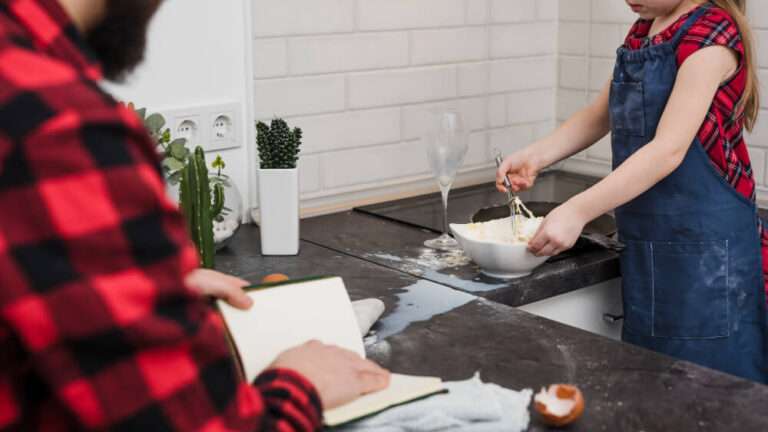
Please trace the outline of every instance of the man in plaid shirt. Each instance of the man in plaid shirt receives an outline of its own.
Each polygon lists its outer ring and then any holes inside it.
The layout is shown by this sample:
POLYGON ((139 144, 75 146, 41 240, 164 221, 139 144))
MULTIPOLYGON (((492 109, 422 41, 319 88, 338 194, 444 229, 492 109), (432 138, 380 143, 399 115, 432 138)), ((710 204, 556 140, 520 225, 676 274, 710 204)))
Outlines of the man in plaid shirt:
POLYGON ((248 308, 248 299, 240 289, 247 282, 212 271, 196 269, 197 255, 186 235, 183 221, 175 206, 166 199, 155 148, 137 117, 97 87, 100 78, 119 79, 142 59, 147 26, 161 0, 0 0, 0 259, 0 430, 245 430, 310 431, 321 427, 322 411, 388 385, 387 372, 349 352, 312 342, 284 353, 253 383, 240 382, 227 348, 220 318, 206 303, 203 294, 225 298, 236 306, 248 308))

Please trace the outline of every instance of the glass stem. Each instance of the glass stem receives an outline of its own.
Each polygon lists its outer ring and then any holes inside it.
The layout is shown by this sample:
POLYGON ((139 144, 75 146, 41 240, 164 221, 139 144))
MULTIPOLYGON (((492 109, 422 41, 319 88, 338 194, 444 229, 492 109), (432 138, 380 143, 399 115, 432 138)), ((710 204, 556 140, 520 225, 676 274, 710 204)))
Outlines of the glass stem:
POLYGON ((450 187, 445 187, 441 186, 441 190, 443 205, 443 234, 448 236, 448 196, 450 187))

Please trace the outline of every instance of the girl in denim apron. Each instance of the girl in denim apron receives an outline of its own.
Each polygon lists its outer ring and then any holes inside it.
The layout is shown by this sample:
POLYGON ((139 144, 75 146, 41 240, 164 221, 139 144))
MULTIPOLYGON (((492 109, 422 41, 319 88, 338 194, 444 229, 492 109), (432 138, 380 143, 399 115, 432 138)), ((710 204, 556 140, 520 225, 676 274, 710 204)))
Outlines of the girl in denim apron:
POLYGON ((764 274, 762 228, 755 203, 755 182, 743 133, 754 126, 759 108, 757 75, 750 30, 745 15, 746 0, 627 0, 628 6, 640 16, 623 45, 618 49, 614 75, 594 101, 547 137, 508 157, 497 173, 497 186, 503 191, 503 177, 507 175, 516 191, 531 187, 539 170, 586 149, 610 132, 613 155, 613 172, 593 187, 570 200, 549 214, 528 247, 537 255, 555 255, 572 247, 587 222, 614 209, 621 240, 627 246, 621 257, 624 310, 623 340, 649 349, 760 382, 766 382, 766 280, 764 274))

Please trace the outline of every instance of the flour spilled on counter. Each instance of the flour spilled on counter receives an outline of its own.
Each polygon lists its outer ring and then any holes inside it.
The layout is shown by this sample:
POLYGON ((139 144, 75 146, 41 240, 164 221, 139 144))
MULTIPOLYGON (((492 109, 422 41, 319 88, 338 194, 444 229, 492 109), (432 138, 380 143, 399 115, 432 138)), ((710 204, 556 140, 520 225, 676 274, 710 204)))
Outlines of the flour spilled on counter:
POLYGON ((387 253, 369 253, 365 255, 368 259, 383 260, 398 263, 400 268, 404 271, 416 274, 422 274, 425 269, 436 271, 452 268, 460 267, 471 263, 471 259, 460 250, 452 251, 439 251, 428 248, 420 248, 416 257, 397 256, 387 253))
POLYGON ((477 297, 425 280, 420 280, 404 288, 405 292, 397 294, 398 300, 397 305, 393 312, 379 321, 377 332, 378 339, 381 340, 403 331, 412 323, 426 321, 437 315, 445 314, 472 301, 477 297))

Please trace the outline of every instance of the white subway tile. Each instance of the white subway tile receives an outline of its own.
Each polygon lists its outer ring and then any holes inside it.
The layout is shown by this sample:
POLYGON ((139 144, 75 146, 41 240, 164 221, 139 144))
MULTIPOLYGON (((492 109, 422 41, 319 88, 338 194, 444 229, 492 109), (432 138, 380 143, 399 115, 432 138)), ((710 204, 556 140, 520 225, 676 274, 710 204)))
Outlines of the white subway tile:
POLYGON ((469 140, 468 151, 463 164, 464 167, 476 166, 486 164, 490 159, 488 153, 488 135, 486 131, 482 131, 478 132, 470 133, 469 140))
POLYGON ((494 128, 501 127, 507 125, 507 99, 506 95, 493 95, 488 98, 488 117, 489 127, 494 128))
POLYGON ((559 0, 559 17, 560 21, 589 21, 590 17, 590 0, 559 0))
MULTIPOLYGON (((459 62, 481 60, 487 58, 488 52, 488 33, 484 27, 466 27, 462 28, 430 30, 412 31, 411 62, 416 65, 459 62)), ((377 54, 372 51, 372 55, 377 54)))
MULTIPOLYGON (((465 5, 464 0, 359 0, 358 4, 359 12, 359 27, 363 30, 397 29, 431 27, 454 26, 463 25, 465 16, 465 5)), ((324 3, 324 1, 312 0, 318 3, 324 3)))
POLYGON ((590 66, 589 89, 593 91, 599 91, 603 89, 608 81, 612 79, 615 62, 613 59, 603 59, 595 58, 590 60, 590 66))
POLYGON ((629 7, 625 1, 617 0, 592 0, 592 15, 591 17, 593 22, 604 22, 627 23, 633 23, 638 17, 629 7))
POLYGON ((533 123, 551 119, 555 102, 553 89, 542 89, 538 90, 512 93, 507 96, 508 104, 507 103, 508 124, 533 123))
POLYGON ((536 17, 536 0, 491 0, 490 17, 491 22, 496 23, 512 22, 533 21, 536 17))
POLYGON ((472 96, 484 94, 488 93, 489 77, 489 65, 486 61, 481 63, 473 63, 461 64, 457 66, 458 92, 458 96, 472 96))
POLYGON ((490 132, 489 139, 489 151, 493 152, 497 149, 501 151, 504 156, 509 155, 526 147, 534 141, 534 125, 517 125, 499 129, 495 129, 490 132))
POLYGON ((492 92, 499 92, 546 88, 552 87, 556 85, 556 62, 554 57, 538 57, 536 58, 526 58, 497 61, 491 62, 490 81, 490 88, 492 92))
POLYGON ((556 126, 556 122, 553 119, 541 122, 538 122, 533 125, 534 140, 538 140, 543 138, 551 134, 555 130, 556 126))
POLYGON ((583 89, 587 87, 588 83, 588 63, 585 57, 573 57, 561 56, 559 59, 559 86, 563 88, 578 89, 583 89))
POLYGON ((287 52, 285 39, 256 39, 253 44, 254 56, 254 78, 265 78, 283 76, 287 74, 287 52))
POLYGON ((487 104, 485 98, 473 98, 469 99, 461 99, 430 104, 404 106, 402 114, 403 118, 403 140, 417 139, 424 135, 434 120, 431 114, 432 111, 444 109, 451 109, 458 110, 462 115, 464 121, 465 127, 472 131, 483 129, 487 128, 487 104))
POLYGON ((325 188, 337 188, 347 186, 366 184, 374 185, 380 181, 428 173, 429 167, 426 155, 426 151, 420 140, 391 145, 345 150, 321 154, 321 163, 325 188))
POLYGON ((759 113, 758 120, 752 132, 747 132, 746 141, 750 148, 757 147, 764 148, 768 148, 768 111, 762 110, 759 113))
POLYGON ((299 160, 298 164, 299 174, 300 190, 302 194, 315 192, 321 189, 321 175, 320 158, 316 155, 302 155, 299 160))
POLYGON ((555 22, 545 22, 541 23, 524 23, 492 26, 490 35, 491 47, 491 58, 517 57, 529 55, 537 55, 554 54, 556 47, 557 30, 555 22))
POLYGON ((385 33, 365 33, 342 35, 296 38, 289 41, 289 69, 292 74, 311 74, 366 69, 372 69, 403 66, 408 65, 408 36, 406 32, 389 32, 385 33))
POLYGON ((467 0, 467 15, 466 22, 471 25, 486 24, 489 19, 489 11, 488 0, 467 0))
POLYGON ((748 16, 753 26, 757 28, 768 28, 768 2, 759 0, 752 0, 747 2, 748 16))
POLYGON ((586 154, 588 158, 596 159, 602 161, 606 161, 610 162, 612 159, 611 141, 609 135, 608 135, 587 149, 586 154))
MULTIPOLYGON (((764 30, 757 30, 754 32, 755 44, 756 44, 755 48, 757 56, 757 62, 760 68, 764 68, 768 67, 768 31, 764 30)), ((765 13, 768 14, 768 9, 765 13)))
POLYGON ((587 96, 584 91, 561 89, 558 92, 557 115, 557 120, 567 120, 574 114, 585 106, 587 102, 587 96))
MULTIPOLYGON (((768 69, 758 69, 758 78, 760 86, 760 95, 768 95, 768 69)), ((768 121, 768 115, 763 115, 762 118, 768 121)), ((764 103, 761 107, 767 107, 764 103)), ((765 97, 767 96, 762 96, 765 97)))
POLYGON ((377 106, 424 102, 432 100, 446 99, 456 97, 457 85, 456 68, 452 66, 433 67, 354 74, 349 76, 349 99, 351 108, 361 108, 377 106))
POLYGON ((400 119, 400 108, 392 108, 358 111, 353 111, 331 114, 292 118, 290 123, 301 128, 304 133, 304 141, 303 152, 309 153, 398 142, 401 134, 400 119))
POLYGON ((266 118, 274 116, 284 116, 301 115, 342 110, 345 104, 345 91, 344 76, 332 76, 280 79, 256 80, 254 84, 255 118, 266 118))
POLYGON ((602 24, 596 23, 591 26, 590 45, 591 56, 611 57, 615 57, 617 48, 623 43, 625 26, 621 24, 602 24))
POLYGON ((578 22, 560 22, 558 35, 559 45, 558 49, 560 54, 573 55, 586 55, 589 41, 589 24, 578 22))
POLYGON ((355 0, 254 0, 253 9, 253 29, 256 37, 283 35, 325 33, 353 31, 355 24, 355 0))
POLYGON ((537 0, 536 2, 537 12, 536 17, 540 20, 558 20, 558 0, 537 0))

